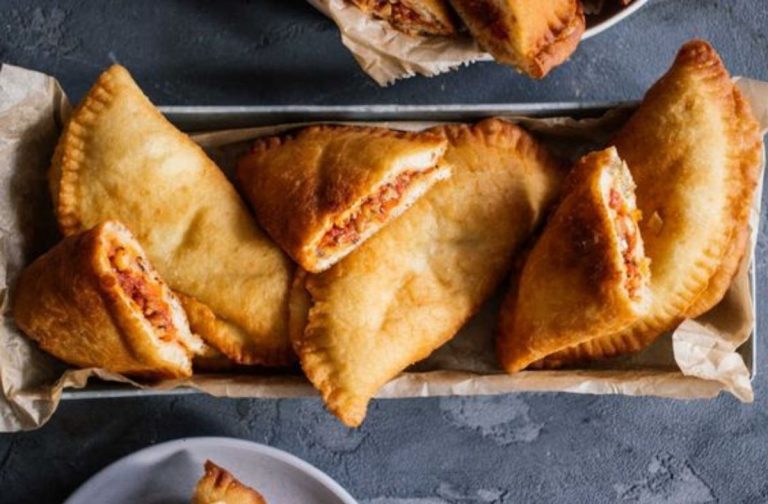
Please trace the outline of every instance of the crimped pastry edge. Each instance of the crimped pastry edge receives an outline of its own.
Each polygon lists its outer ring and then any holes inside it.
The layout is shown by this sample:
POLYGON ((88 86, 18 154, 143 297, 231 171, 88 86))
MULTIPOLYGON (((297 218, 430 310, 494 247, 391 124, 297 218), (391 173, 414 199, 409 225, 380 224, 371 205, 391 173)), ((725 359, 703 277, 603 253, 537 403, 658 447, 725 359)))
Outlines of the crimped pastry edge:
MULTIPOLYGON (((694 272, 686 278, 683 288, 663 313, 651 320, 642 320, 631 328, 621 333, 571 347, 537 362, 534 367, 551 369, 586 360, 604 359, 638 351, 652 344, 659 336, 675 327, 696 312, 701 313, 704 306, 713 307, 713 299, 701 299, 723 262, 736 262, 733 257, 726 257, 730 250, 731 256, 739 256, 744 253, 743 246, 729 247, 731 241, 739 239, 740 227, 747 225, 745 221, 733 227, 726 240, 715 242, 709 249, 702 251, 702 256, 695 266, 694 272), (706 264, 719 264, 713 271, 702 271, 706 264)), ((692 64, 703 70, 703 79, 729 83, 727 88, 719 84, 712 89, 718 94, 715 99, 735 100, 735 113, 728 125, 741 138, 744 134, 744 118, 738 116, 739 111, 750 113, 748 118, 756 124, 740 92, 730 79, 729 73, 714 48, 703 40, 695 39, 685 44, 678 53, 673 67, 692 64)), ((737 156, 729 150, 731 165, 728 187, 735 188, 728 198, 732 212, 736 219, 748 217, 756 181, 756 175, 761 149, 761 140, 756 126, 748 129, 757 135, 755 142, 737 156), (744 185, 745 172, 753 173, 744 185)))

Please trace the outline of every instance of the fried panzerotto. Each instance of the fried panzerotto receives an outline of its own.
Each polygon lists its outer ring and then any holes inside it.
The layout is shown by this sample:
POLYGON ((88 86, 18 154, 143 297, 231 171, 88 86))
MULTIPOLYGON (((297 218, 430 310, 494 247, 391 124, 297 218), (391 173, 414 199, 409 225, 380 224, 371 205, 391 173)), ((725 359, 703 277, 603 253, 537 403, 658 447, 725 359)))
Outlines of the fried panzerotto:
POLYGON ((449 167, 438 164, 446 148, 446 140, 439 134, 394 131, 384 128, 321 125, 306 128, 289 137, 274 137, 258 140, 250 152, 241 159, 238 165, 238 176, 261 224, 278 244, 306 270, 313 272, 323 271, 345 256, 410 206, 436 182, 450 176, 449 167))
POLYGON ((449 0, 477 41, 499 62, 513 66, 534 78, 542 78, 548 74, 551 69, 565 61, 575 50, 585 29, 585 18, 580 0, 449 0))
POLYGON ((134 233, 159 271, 171 287, 180 294, 194 331, 217 349, 241 364, 285 364, 293 359, 287 334, 287 296, 293 269, 289 259, 258 228, 234 188, 218 168, 193 141, 168 122, 144 95, 125 69, 117 64, 103 73, 72 116, 59 141, 50 170, 50 183, 60 228, 68 236, 108 219, 119 219, 134 233))
POLYGON ((670 70, 650 90, 637 111, 614 141, 620 155, 628 164, 637 185, 637 203, 644 217, 640 228, 651 263, 651 303, 647 312, 629 329, 567 349, 546 359, 544 365, 554 366, 582 359, 606 357, 641 349, 653 342, 661 334, 674 328, 685 318, 702 313, 720 301, 728 287, 744 252, 749 213, 756 184, 762 146, 759 127, 748 105, 730 77, 714 49, 704 41, 694 40, 684 45, 670 70))
POLYGON ((123 225, 114 221, 107 221, 90 230, 66 238, 23 271, 19 278, 14 296, 13 314, 17 325, 46 351, 67 363, 80 367, 96 367, 136 377, 161 378, 188 377, 192 371, 192 355, 202 350, 203 342, 191 333, 186 316, 179 301, 151 265, 140 245, 123 225))
POLYGON ((427 35, 450 36, 456 34, 456 27, 450 9, 447 4, 446 0, 349 0, 364 12, 389 22, 395 29, 410 35, 427 35))
POLYGON ((504 279, 522 242, 530 235, 556 194, 561 178, 560 166, 524 130, 502 120, 492 119, 473 125, 451 125, 431 130, 445 135, 449 143, 444 159, 452 168, 452 178, 438 183, 408 211, 331 269, 316 275, 301 273, 296 280, 291 301, 290 333, 304 372, 320 392, 329 410, 350 427, 361 424, 369 401, 381 386, 413 363, 424 358, 453 336, 504 279))
POLYGON ((618 155, 614 147, 585 156, 578 162, 564 184, 563 198, 527 258, 522 269, 501 310, 497 349, 501 366, 509 372, 515 372, 559 350, 625 329, 637 319, 648 302, 649 268, 638 226, 639 212, 636 208, 633 182, 629 171, 618 155))
POLYGON ((205 462, 205 474, 198 482, 190 504, 267 504, 259 492, 241 483, 231 473, 209 460, 205 462))
POLYGON ((210 345, 204 344, 202 351, 193 358, 193 369, 195 373, 202 372, 202 373, 232 371, 237 369, 237 364, 210 345))

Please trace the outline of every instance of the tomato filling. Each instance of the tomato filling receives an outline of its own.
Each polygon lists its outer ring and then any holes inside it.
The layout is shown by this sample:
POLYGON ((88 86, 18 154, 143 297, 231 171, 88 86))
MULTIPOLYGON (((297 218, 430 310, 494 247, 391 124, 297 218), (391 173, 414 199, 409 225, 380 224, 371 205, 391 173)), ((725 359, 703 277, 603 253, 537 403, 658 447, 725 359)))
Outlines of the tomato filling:
POLYGON ((412 171, 406 171, 397 176, 392 182, 382 185, 376 193, 365 198, 354 211, 347 215, 340 221, 335 223, 326 233, 321 240, 318 247, 318 255, 323 256, 333 249, 341 248, 359 242, 364 231, 374 224, 383 224, 388 218, 392 211, 398 204, 403 194, 413 179, 432 171, 428 170, 424 172, 412 171))
POLYGON ((645 262, 639 240, 639 235, 637 223, 639 219, 639 211, 631 209, 622 195, 618 190, 611 188, 609 196, 609 206, 615 213, 614 221, 619 241, 619 246, 624 262, 626 274, 625 285, 630 297, 637 298, 639 292, 643 285, 643 274, 645 262))
POLYGON ((439 31, 442 27, 433 17, 424 15, 400 1, 382 0, 378 0, 375 5, 374 11, 378 16, 388 19, 391 24, 406 30, 411 30, 416 28, 416 31, 424 31, 428 32, 439 31))
POLYGON ((168 341, 173 339, 175 333, 170 306, 163 298, 162 286, 157 279, 153 279, 144 260, 140 257, 132 254, 123 247, 117 247, 109 254, 109 259, 120 287, 123 291, 135 304, 144 316, 157 331, 161 340, 168 341))

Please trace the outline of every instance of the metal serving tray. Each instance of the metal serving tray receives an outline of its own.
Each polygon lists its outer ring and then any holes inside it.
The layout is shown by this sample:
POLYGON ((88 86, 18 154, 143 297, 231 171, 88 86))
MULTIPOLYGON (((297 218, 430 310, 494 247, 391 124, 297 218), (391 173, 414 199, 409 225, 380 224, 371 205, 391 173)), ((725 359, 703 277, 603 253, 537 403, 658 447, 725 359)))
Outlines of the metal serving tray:
POLYGON ((299 105, 271 106, 168 106, 159 108, 171 122, 184 131, 194 132, 317 121, 471 121, 498 115, 510 116, 547 117, 566 116, 578 118, 600 116, 610 109, 636 105, 637 101, 623 102, 610 101, 589 103, 569 102, 519 104, 435 105, 353 105, 331 106, 299 105))
MULTIPOLYGON (((636 106, 637 101, 587 103, 567 102, 516 104, 438 105, 355 105, 333 106, 300 105, 280 106, 169 106, 159 107, 169 120, 182 130, 189 133, 306 122, 357 121, 423 121, 470 122, 493 116, 520 116, 540 118, 553 117, 571 117, 579 119, 601 116, 611 109, 636 106)), ((118 383, 93 381, 85 389, 64 390, 61 399, 80 399, 192 394, 199 392, 193 388, 181 387, 169 390, 141 389, 118 383)), ((756 340, 757 328, 756 323, 750 338, 738 349, 753 379, 756 373, 756 340)), ((754 263, 750 267, 750 287, 752 295, 752 311, 756 314, 756 283, 754 263)))

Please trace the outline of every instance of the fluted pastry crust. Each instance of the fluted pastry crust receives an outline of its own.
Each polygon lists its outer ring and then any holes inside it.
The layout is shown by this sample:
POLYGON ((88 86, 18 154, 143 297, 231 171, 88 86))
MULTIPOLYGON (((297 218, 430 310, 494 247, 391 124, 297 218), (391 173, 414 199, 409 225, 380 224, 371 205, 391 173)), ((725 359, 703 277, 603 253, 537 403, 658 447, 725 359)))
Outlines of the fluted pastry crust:
POLYGON ((565 61, 575 50, 585 29, 585 19, 580 0, 450 0, 452 5, 469 29, 475 39, 499 62, 510 65, 534 78, 542 78, 548 74, 551 69, 565 61))
POLYGON ((749 214, 757 180, 762 143, 758 124, 740 92, 733 82, 714 49, 704 41, 694 40, 684 45, 670 70, 648 92, 642 104, 614 141, 620 155, 627 163, 637 184, 637 200, 644 217, 641 230, 651 262, 651 280, 652 301, 648 312, 627 330, 572 347, 546 359, 543 365, 556 366, 580 360, 607 357, 642 349, 687 318, 705 312, 720 301, 729 286, 744 251, 749 214))
POLYGON ((192 140, 169 123, 144 95, 123 67, 116 65, 104 72, 73 114, 59 141, 50 170, 50 184, 60 228, 68 236, 108 219, 119 219, 134 233, 159 271, 174 290, 195 301, 205 309, 188 311, 192 324, 204 329, 199 332, 209 343, 239 363, 275 365, 289 363, 293 358, 287 335, 287 295, 293 268, 289 260, 258 228, 235 190, 220 170, 192 140), (206 316, 198 320, 198 312, 206 316))
POLYGON ((634 185, 627 169, 613 148, 586 155, 577 163, 564 185, 563 198, 527 257, 521 271, 501 309, 497 346, 500 363, 509 373, 519 371, 534 362, 562 349, 625 329, 635 321, 648 301, 649 270, 637 224, 638 215, 635 208, 634 185))
POLYGON ((369 401, 380 387, 411 364, 422 359, 453 336, 504 279, 522 242, 528 238, 557 192, 561 176, 560 167, 541 146, 520 128, 499 119, 488 119, 474 125, 451 125, 431 130, 445 135, 450 143, 444 159, 452 168, 452 178, 438 183, 406 213, 328 271, 315 275, 300 273, 291 298, 291 337, 305 374, 319 390, 329 410, 351 427, 361 424, 369 401))

